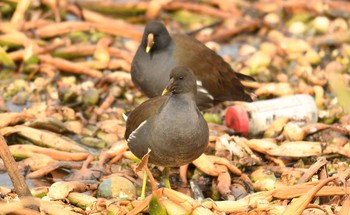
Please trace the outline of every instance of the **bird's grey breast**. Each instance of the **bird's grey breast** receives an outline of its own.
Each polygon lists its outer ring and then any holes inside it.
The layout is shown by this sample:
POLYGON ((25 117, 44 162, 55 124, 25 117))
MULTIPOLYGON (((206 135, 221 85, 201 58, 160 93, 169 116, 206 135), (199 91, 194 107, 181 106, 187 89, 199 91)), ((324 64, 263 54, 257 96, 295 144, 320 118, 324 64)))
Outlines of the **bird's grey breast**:
POLYGON ((192 137, 198 130, 197 128, 201 122, 201 117, 197 114, 201 114, 196 110, 196 104, 192 101, 182 100, 174 101, 170 100, 163 108, 162 112, 158 114, 158 122, 157 127, 161 132, 165 139, 170 140, 174 133, 181 133, 182 137, 180 138, 186 139, 192 137), (176 113, 176 115, 170 114, 168 113, 176 113))
POLYGON ((157 96, 161 94, 169 80, 169 76, 171 71, 177 64, 173 56, 174 47, 175 46, 171 45, 165 49, 155 51, 150 53, 142 52, 142 55, 144 55, 139 62, 135 62, 136 64, 136 73, 142 73, 142 75, 134 75, 138 82, 144 86, 145 90, 152 94, 151 96, 157 96))

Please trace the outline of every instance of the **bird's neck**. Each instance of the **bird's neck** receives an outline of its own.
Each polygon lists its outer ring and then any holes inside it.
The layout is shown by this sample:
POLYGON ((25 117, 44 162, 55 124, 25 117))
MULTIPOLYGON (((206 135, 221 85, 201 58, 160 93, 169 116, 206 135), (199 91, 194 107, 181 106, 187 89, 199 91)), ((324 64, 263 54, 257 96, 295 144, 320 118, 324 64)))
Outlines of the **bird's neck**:
POLYGON ((171 101, 175 102, 184 104, 193 105, 193 104, 196 105, 195 99, 195 95, 194 94, 189 92, 189 93, 174 94, 170 95, 170 96, 169 100, 173 100, 171 101))

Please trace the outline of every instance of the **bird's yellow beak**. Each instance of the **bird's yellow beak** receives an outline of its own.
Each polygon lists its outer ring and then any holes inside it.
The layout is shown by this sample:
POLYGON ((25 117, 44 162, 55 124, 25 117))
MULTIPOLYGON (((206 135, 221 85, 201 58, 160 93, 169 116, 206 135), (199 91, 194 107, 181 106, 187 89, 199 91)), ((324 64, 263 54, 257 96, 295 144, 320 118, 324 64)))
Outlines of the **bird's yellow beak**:
POLYGON ((149 35, 148 33, 147 40, 146 53, 149 53, 151 49, 154 44, 154 37, 153 33, 150 33, 149 35))
POLYGON ((170 89, 174 81, 174 80, 175 79, 171 78, 168 83, 164 90, 163 89, 162 96, 169 94, 171 91, 170 89))
POLYGON ((169 93, 168 89, 165 88, 162 93, 162 96, 167 95, 169 93))

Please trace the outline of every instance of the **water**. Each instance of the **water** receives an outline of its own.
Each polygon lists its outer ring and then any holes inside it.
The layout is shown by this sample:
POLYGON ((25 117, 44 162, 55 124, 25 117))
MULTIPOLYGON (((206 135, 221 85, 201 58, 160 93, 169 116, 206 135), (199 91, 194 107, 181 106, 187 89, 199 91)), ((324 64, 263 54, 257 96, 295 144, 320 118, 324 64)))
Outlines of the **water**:
MULTIPOLYGON (((29 188, 39 187, 46 186, 50 186, 51 184, 52 183, 46 180, 42 180, 44 179, 42 178, 38 179, 26 179, 25 181, 29 188)), ((13 189, 14 187, 10 178, 7 173, 8 172, 4 172, 0 173, 0 187, 4 187, 8 188, 13 189)))

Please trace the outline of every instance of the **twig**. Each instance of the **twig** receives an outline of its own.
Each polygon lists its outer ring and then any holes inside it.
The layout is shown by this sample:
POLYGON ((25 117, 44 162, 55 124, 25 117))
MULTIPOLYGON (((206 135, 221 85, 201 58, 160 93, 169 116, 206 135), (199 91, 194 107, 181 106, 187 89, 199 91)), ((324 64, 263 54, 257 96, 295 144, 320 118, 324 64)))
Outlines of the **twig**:
POLYGON ((64 34, 69 33, 73 31, 86 31, 92 29, 92 23, 87 22, 75 21, 65 21, 67 22, 55 23, 54 23, 50 25, 38 28, 35 32, 37 36, 41 38, 45 38, 52 37, 64 34))
POLYGON ((76 0, 77 4, 83 6, 85 5, 90 7, 93 8, 99 6, 97 7, 103 8, 107 8, 113 10, 113 9, 128 8, 132 8, 136 10, 146 10, 149 4, 149 1, 102 1, 96 0, 98 1, 91 0, 93 1, 80 0, 76 0))
POLYGON ((27 177, 30 178, 38 178, 42 177, 55 170, 60 168, 75 169, 79 169, 82 167, 83 163, 82 161, 77 162, 75 161, 58 161, 56 162, 51 164, 43 167, 28 174, 27 177))
MULTIPOLYGON (((157 18, 161 12, 163 6, 166 2, 164 4, 164 1, 150 1, 150 2, 148 6, 146 11, 145 16, 147 20, 152 20, 157 18)), ((168 1, 170 0, 166 0, 168 1)))
POLYGON ((143 27, 138 25, 131 24, 122 19, 111 18, 103 15, 99 13, 86 9, 79 10, 81 9, 76 6, 71 4, 67 7, 68 11, 82 18, 86 21, 97 23, 108 23, 111 25, 117 25, 122 28, 129 29, 134 29, 137 31, 141 32, 143 31, 143 27))
POLYGON ((60 22, 61 20, 60 14, 59 1, 55 0, 54 1, 50 0, 43 0, 42 3, 48 6, 52 12, 53 12, 54 16, 56 22, 60 22))
POLYGON ((21 24, 24 20, 24 17, 25 13, 30 5, 31 4, 31 0, 20 0, 17 5, 16 10, 13 15, 11 19, 11 23, 16 29, 20 29, 19 28, 21 24))
POLYGON ((234 1, 230 1, 214 0, 209 0, 210 3, 218 6, 221 10, 226 11, 230 13, 234 16, 237 17, 241 17, 243 16, 243 12, 237 8, 237 7, 239 3, 234 1))
POLYGON ((223 19, 227 19, 238 18, 233 15, 233 14, 220 10, 216 9, 212 7, 196 3, 188 2, 179 2, 173 1, 165 5, 163 5, 163 9, 168 10, 177 10, 182 9, 200 13, 205 14, 223 19))
POLYGON ((197 39, 203 42, 206 42, 216 40, 223 40, 232 37, 232 36, 240 33, 243 31, 251 29, 256 27, 261 24, 261 21, 259 20, 255 20, 251 21, 242 21, 244 22, 239 24, 241 25, 226 29, 211 36, 207 37, 197 37, 197 39))
POLYGON ((346 18, 349 16, 350 8, 350 3, 347 1, 336 0, 330 1, 311 0, 307 1, 301 0, 287 0, 283 1, 279 0, 273 1, 259 1, 255 2, 252 6, 257 10, 264 12, 268 12, 277 11, 284 9, 292 10, 294 9, 298 10, 302 10, 316 14, 325 14, 323 13, 333 14, 336 10, 337 17, 341 16, 346 18))
POLYGON ((294 200, 291 204, 287 206, 286 211, 285 209, 284 214, 293 214, 297 215, 302 214, 302 213, 306 208, 307 206, 317 193, 321 189, 328 183, 332 181, 337 177, 335 176, 322 180, 318 181, 318 182, 315 186, 310 189, 305 193, 298 198, 299 199, 294 200))
MULTIPOLYGON (((91 55, 95 52, 96 48, 96 45, 72 45, 68 47, 63 47, 56 50, 55 51, 55 55, 59 55, 59 56, 63 55, 67 55, 86 56, 91 55)), ((131 62, 133 58, 133 54, 130 52, 113 47, 109 47, 109 54, 114 57, 123 59, 129 63, 131 63, 131 62)))
POLYGON ((28 196, 31 197, 32 195, 27 185, 23 176, 21 175, 16 163, 7 145, 6 141, 2 135, 0 135, 0 155, 2 159, 7 170, 9 176, 13 184, 15 191, 18 195, 20 197, 24 197, 28 196))
MULTIPOLYGON (((47 45, 46 47, 35 47, 34 45, 33 54, 33 55, 40 54, 42 54, 50 52, 54 50, 58 47, 62 46, 64 43, 64 41, 63 40, 59 40, 57 41, 56 41, 47 45)), ((25 51, 25 50, 21 49, 23 50, 19 50, 8 53, 9 58, 15 61, 23 60, 24 55, 25 51)))
POLYGON ((330 11, 331 10, 346 11, 348 14, 350 11, 350 2, 346 1, 340 1, 334 0, 332 1, 326 1, 326 3, 330 11))
POLYGON ((323 157, 320 157, 315 163, 311 165, 308 169, 302 176, 298 181, 296 184, 301 184, 309 181, 316 172, 321 168, 327 164, 327 160, 323 157))
POLYGON ((88 68, 72 62, 65 60, 61 58, 55 58, 48 55, 39 55, 39 60, 43 63, 51 64, 61 70, 72 73, 77 74, 83 75, 87 75, 95 78, 99 78, 102 77, 102 73, 100 71, 88 68))
MULTIPOLYGON (((26 35, 22 33, 17 31, 17 32, 8 33, 6 34, 0 35, 0 41, 2 41, 8 43, 14 44, 20 46, 22 45, 23 46, 30 40, 26 35)), ((1 29, 1 31, 4 31, 4 29, 1 29)))
POLYGON ((98 70, 107 69, 113 70, 117 69, 121 69, 120 68, 126 71, 130 71, 130 69, 131 65, 123 60, 110 60, 109 62, 93 61, 89 61, 79 62, 76 64, 88 67, 94 69, 100 69, 98 70))
POLYGON ((114 101, 115 101, 116 97, 116 95, 114 95, 114 92, 110 91, 108 95, 100 106, 96 109, 95 113, 92 117, 92 119, 95 118, 96 120, 97 116, 98 116, 105 112, 108 108, 110 108, 114 101))
POLYGON ((348 43, 350 40, 350 31, 348 30, 349 31, 344 31, 331 33, 320 36, 315 36, 308 39, 306 40, 311 44, 317 46, 326 46, 324 45, 332 46, 344 44, 344 43, 348 43))
MULTIPOLYGON (((142 36, 143 28, 143 27, 144 26, 131 24, 122 19, 111 18, 103 15, 99 13, 86 9, 83 9, 79 12, 81 12, 82 19, 83 18, 87 21, 95 23, 108 23, 108 25, 118 27, 118 29, 124 29, 130 31, 130 35, 134 35, 133 39, 140 40, 142 36)), ((66 9, 78 16, 80 15, 78 13, 77 15, 77 10, 72 9, 72 5, 71 5, 66 9)))
POLYGON ((135 30, 135 28, 128 27, 115 23, 106 22, 98 23, 89 22, 75 21, 69 21, 65 22, 57 23, 39 28, 35 31, 36 35, 41 38, 47 38, 56 36, 68 33, 75 31, 87 31, 92 29, 96 29, 102 32, 118 36, 126 37, 131 39, 140 40, 142 36, 142 31, 135 30))
POLYGON ((319 14, 323 12, 324 8, 325 8, 324 1, 314 0, 305 1, 303 0, 282 0, 284 1, 278 0, 274 0, 276 1, 258 1, 253 4, 252 7, 259 11, 266 12, 279 11, 283 9, 296 9, 301 10, 301 9, 306 11, 315 13, 319 14))

